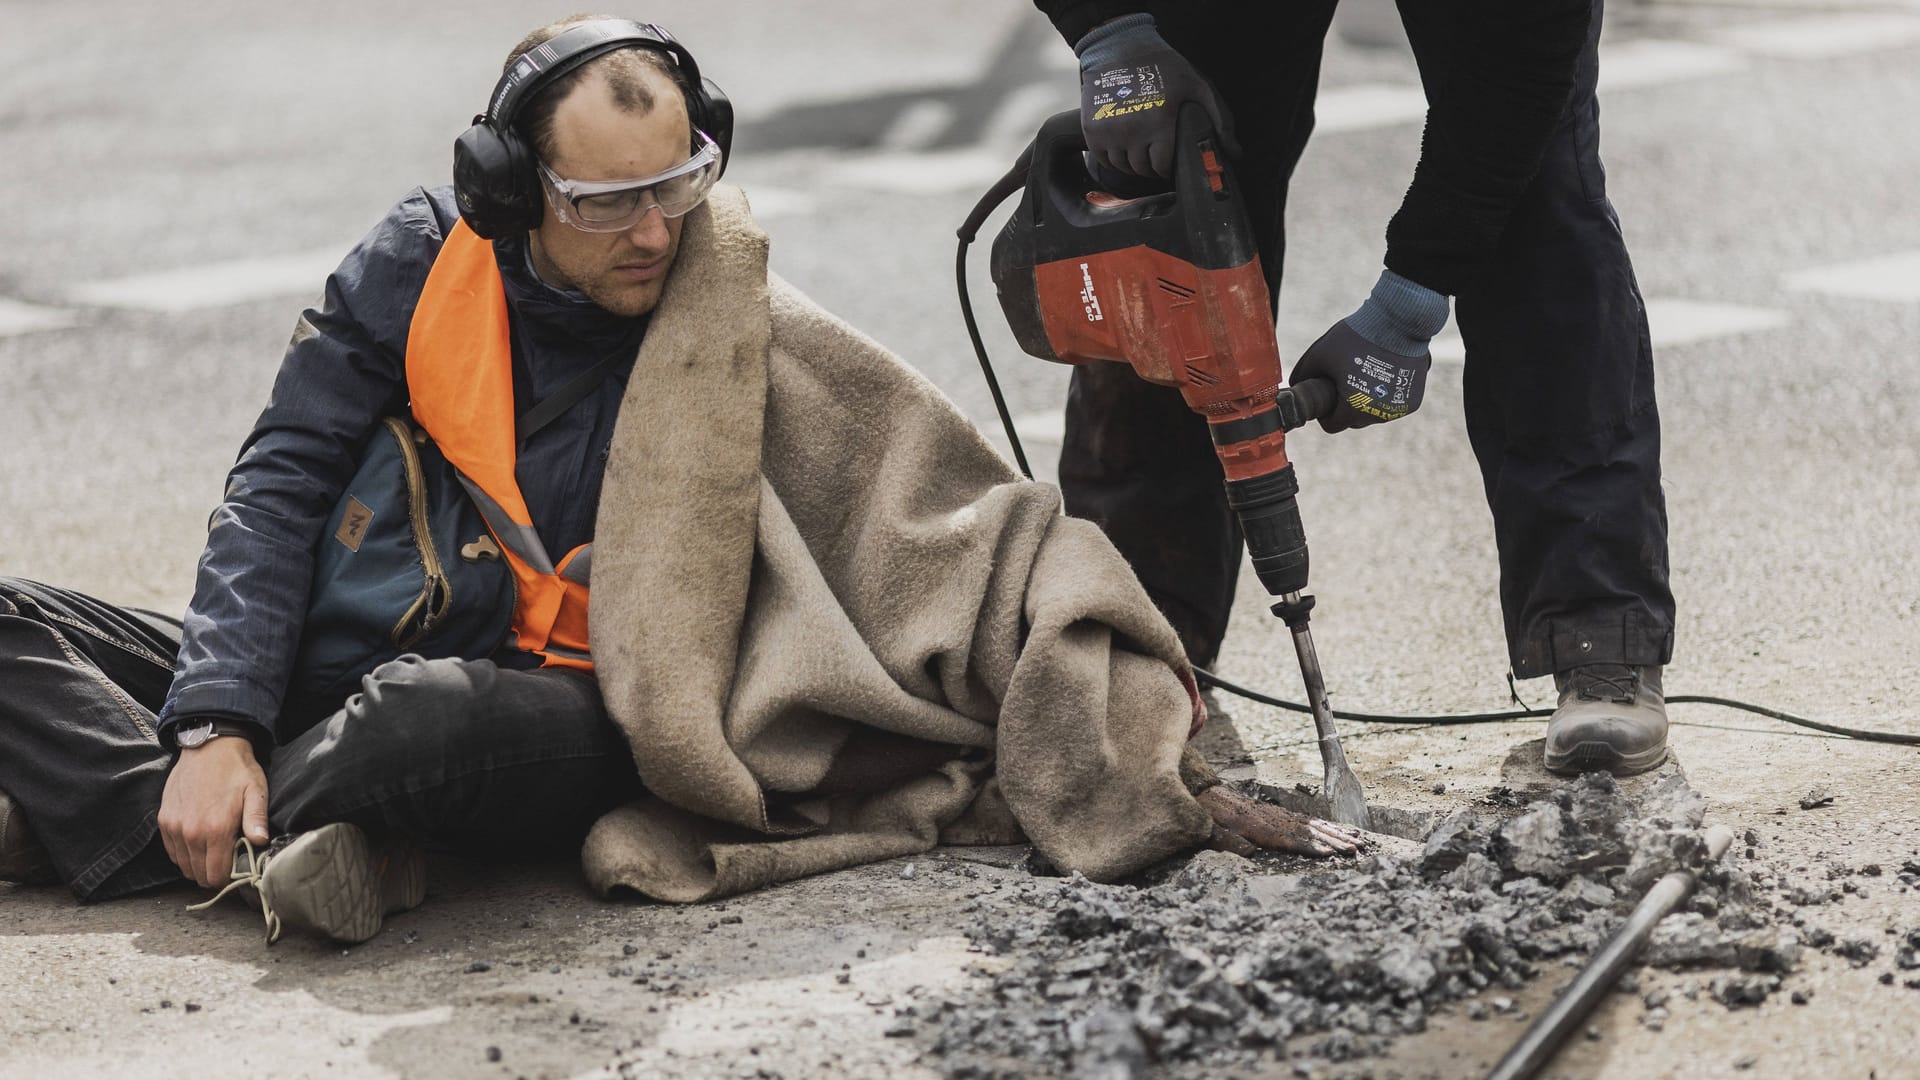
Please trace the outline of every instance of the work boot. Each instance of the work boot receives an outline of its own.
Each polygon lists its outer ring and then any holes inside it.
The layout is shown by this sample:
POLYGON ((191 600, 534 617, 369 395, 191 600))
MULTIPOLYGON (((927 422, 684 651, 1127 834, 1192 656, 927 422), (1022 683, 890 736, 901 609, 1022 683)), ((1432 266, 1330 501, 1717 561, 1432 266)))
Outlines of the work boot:
POLYGON ((274 944, 287 927, 314 933, 348 945, 366 941, 379 932, 384 916, 412 909, 425 898, 425 857, 417 846, 399 843, 376 850, 360 827, 338 822, 307 832, 280 837, 261 852, 242 836, 236 843, 232 881, 209 901, 188 907, 189 912, 207 908, 237 889, 259 904, 268 929, 267 944, 274 944))
POLYGON ((1560 701, 1548 724, 1544 766, 1550 771, 1567 775, 1600 770, 1624 776, 1654 768, 1665 760, 1668 727, 1659 666, 1633 666, 1618 664, 1589 664, 1554 675, 1560 701))
POLYGON ((57 876, 46 851, 32 836, 22 810, 5 792, 0 791, 0 882, 35 885, 54 883, 57 876))

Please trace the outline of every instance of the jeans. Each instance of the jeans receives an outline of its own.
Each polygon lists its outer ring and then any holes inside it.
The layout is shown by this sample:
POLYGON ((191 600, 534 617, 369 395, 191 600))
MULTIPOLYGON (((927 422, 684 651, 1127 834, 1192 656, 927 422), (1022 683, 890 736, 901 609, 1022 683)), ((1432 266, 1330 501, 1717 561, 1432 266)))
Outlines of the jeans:
MULTIPOLYGON (((641 788, 626 740, 608 718, 592 675, 559 669, 516 670, 485 659, 426 660, 407 655, 375 670, 335 712, 276 748, 267 767, 270 830, 279 835, 349 821, 372 834, 475 855, 517 857, 556 853, 576 847, 599 814, 640 796, 641 788)), ((157 815, 172 757, 154 737, 153 718, 171 683, 180 622, 154 613, 110 605, 73 591, 0 577, 0 788, 19 804, 64 881, 83 899, 104 899, 180 880, 157 835, 157 815)))
MULTIPOLYGON (((1660 483, 1660 431, 1645 311, 1598 157, 1597 52, 1600 16, 1597 4, 1573 95, 1534 179, 1516 208, 1489 267, 1456 298, 1457 321, 1466 345, 1465 420, 1494 522, 1506 636, 1514 674, 1533 678, 1587 663, 1665 664, 1671 659, 1675 611, 1668 579, 1667 523, 1660 483)), ((1060 475, 1067 512, 1101 524, 1175 627, 1196 664, 1211 664, 1225 632, 1241 562, 1241 531, 1226 504, 1219 465, 1203 419, 1186 408, 1177 390, 1147 384, 1119 364, 1075 367, 1069 392, 1060 475)), ((1185 3, 1154 5, 1161 35, 1208 77, 1233 115, 1243 154, 1237 168, 1270 289, 1277 299, 1284 248, 1283 218, 1288 181, 1311 131, 1322 44, 1333 10, 1332 0, 1285 4, 1185 3)), ((1454 1, 1402 0, 1401 11, 1431 101, 1444 86, 1454 1)))

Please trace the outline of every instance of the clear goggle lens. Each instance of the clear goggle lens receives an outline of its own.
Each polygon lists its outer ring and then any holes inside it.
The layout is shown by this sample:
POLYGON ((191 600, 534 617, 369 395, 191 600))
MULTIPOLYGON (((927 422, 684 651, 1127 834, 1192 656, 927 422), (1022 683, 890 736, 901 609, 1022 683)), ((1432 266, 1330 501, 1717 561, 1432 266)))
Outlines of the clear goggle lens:
POLYGON ((601 181, 576 181, 561 178, 543 163, 539 166, 546 183, 549 202, 561 222, 586 232, 621 232, 633 227, 656 206, 669 218, 682 216, 703 202, 720 174, 721 154, 718 145, 704 133, 698 133, 701 145, 690 158, 673 168, 653 176, 629 180, 601 181))

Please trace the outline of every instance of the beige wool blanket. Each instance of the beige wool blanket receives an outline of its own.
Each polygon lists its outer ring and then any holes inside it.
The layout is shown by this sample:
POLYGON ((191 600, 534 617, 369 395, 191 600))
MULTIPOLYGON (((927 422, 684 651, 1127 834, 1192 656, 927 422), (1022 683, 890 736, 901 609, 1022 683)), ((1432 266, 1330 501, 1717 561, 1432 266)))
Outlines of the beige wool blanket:
POLYGON ((1205 841, 1211 821, 1175 773, 1193 716, 1178 639, 1096 526, 1061 515, 1057 489, 1021 479, 940 392, 895 357, 767 272, 767 242, 737 190, 723 186, 686 219, 679 255, 625 392, 598 511, 589 628, 608 710, 629 739, 648 797, 601 818, 583 848, 591 884, 679 903, 713 899, 828 870, 924 851, 939 843, 1031 843, 1061 867, 1108 880, 1205 841))

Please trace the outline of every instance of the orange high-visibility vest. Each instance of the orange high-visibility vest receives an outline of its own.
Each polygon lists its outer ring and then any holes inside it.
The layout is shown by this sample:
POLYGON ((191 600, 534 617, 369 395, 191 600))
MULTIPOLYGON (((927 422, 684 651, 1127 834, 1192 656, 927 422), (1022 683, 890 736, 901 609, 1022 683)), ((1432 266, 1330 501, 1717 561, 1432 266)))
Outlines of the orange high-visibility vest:
POLYGON ((592 544, 580 545, 554 564, 537 534, 516 480, 517 437, 508 308, 493 246, 460 222, 455 223, 430 271, 411 322, 405 364, 413 415, 456 469, 482 513, 512 570, 518 588, 510 644, 542 656, 544 666, 592 670, 587 618, 592 544))

